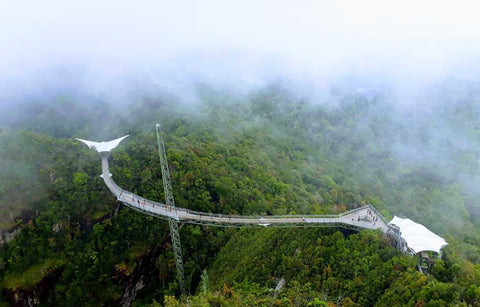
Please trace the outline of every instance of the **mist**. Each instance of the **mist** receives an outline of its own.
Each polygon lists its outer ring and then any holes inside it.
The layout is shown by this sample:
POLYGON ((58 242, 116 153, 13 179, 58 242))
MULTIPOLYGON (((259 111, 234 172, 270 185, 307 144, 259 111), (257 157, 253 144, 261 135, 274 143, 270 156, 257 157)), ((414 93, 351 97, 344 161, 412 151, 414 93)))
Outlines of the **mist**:
POLYGON ((180 1, 175 3, 151 1, 142 1, 134 3, 106 1, 100 3, 85 0, 81 3, 4 1, 0 5, 0 89, 2 106, 11 105, 25 98, 55 95, 59 93, 96 97, 114 103, 125 103, 137 92, 168 92, 181 96, 189 103, 196 102, 192 87, 199 82, 240 91, 250 90, 278 79, 287 79, 301 88, 308 88, 317 102, 323 102, 328 98, 326 94, 333 84, 339 83, 364 89, 391 90, 399 97, 398 105, 412 105, 420 89, 451 77, 475 80, 479 70, 477 63, 480 47, 480 28, 476 13, 480 7, 476 3, 452 1, 395 2, 391 1, 376 2, 322 1, 301 2, 287 1, 248 1, 240 3, 227 3, 220 1, 180 1))
POLYGON ((143 96, 170 95, 176 97, 180 108, 190 108, 199 105, 198 85, 203 84, 215 89, 243 97, 274 82, 278 82, 313 105, 339 106, 342 97, 352 94, 364 96, 370 101, 383 94, 392 109, 386 116, 395 124, 402 123, 412 131, 407 137, 390 140, 386 147, 405 163, 422 165, 428 163, 450 171, 448 177, 461 181, 465 187, 474 188, 480 181, 478 172, 464 169, 456 171, 460 166, 451 163, 452 149, 478 157, 480 150, 471 137, 448 127, 449 116, 456 111, 448 106, 470 101, 475 114, 479 115, 480 38, 479 3, 460 1, 244 1, 236 3, 221 1, 142 1, 130 2, 104 1, 100 3, 89 1, 70 3, 62 1, 1 1, 0 9, 0 118, 3 123, 27 116, 21 106, 38 104, 45 107, 60 96, 73 97, 74 104, 107 104, 121 110, 143 96))

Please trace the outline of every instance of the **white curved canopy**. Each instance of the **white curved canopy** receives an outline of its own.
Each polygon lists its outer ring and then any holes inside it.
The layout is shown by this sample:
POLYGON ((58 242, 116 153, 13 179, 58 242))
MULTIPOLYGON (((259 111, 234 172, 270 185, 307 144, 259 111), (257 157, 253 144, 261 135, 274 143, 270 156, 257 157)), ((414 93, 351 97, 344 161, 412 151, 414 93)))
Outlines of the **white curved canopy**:
POLYGON ((423 251, 432 251, 440 253, 441 248, 449 244, 442 238, 429 230, 424 226, 420 224, 416 223, 409 219, 405 219, 394 216, 394 218, 390 221, 389 225, 397 225, 400 229, 401 236, 407 243, 408 247, 416 253, 423 251))
POLYGON ((117 147, 122 140, 129 136, 130 135, 127 135, 120 138, 111 141, 105 142, 97 142, 85 140, 77 138, 76 139, 84 143, 89 147, 98 151, 99 152, 108 152, 117 147))

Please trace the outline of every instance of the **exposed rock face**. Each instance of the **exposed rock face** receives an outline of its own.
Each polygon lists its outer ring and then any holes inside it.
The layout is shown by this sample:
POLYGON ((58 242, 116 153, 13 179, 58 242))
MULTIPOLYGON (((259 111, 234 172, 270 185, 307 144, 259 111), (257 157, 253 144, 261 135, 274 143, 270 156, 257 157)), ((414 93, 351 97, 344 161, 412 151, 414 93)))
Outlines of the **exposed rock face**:
POLYGON ((0 230, 0 250, 3 250, 4 246, 12 240, 13 240, 14 237, 21 232, 21 227, 18 227, 12 230, 0 230))
MULTIPOLYGON (((7 230, 4 230, 0 229, 0 251, 1 249, 2 251, 6 244, 8 244, 15 236, 21 232, 21 226, 17 225, 7 230)), ((23 224, 25 224, 34 219, 38 216, 38 211, 30 210, 22 210, 19 217, 21 219, 23 224)))
MULTIPOLYGON (((124 290, 122 298, 108 304, 112 306, 131 306, 134 301, 139 297, 139 292, 150 284, 153 280, 158 279, 159 271, 156 265, 156 260, 165 247, 163 244, 143 252, 145 253, 136 259, 136 264, 131 269, 118 267, 112 272, 112 277, 124 290)), ((61 268, 52 272, 46 276, 32 289, 25 289, 19 288, 15 290, 11 290, 5 289, 3 293, 6 300, 11 306, 37 306, 41 304, 55 304, 53 292, 56 284, 61 278, 62 269, 61 268)), ((113 212, 97 219, 85 219, 79 227, 85 231, 89 231, 95 224, 100 222, 115 215, 121 207, 117 206, 113 212)), ((12 240, 23 228, 18 227, 10 231, 0 231, 0 248, 12 240)), ((65 222, 52 225, 51 232, 56 233, 62 231, 67 225, 65 222)))
POLYGON ((120 304, 122 307, 126 307, 130 306, 135 299, 136 297, 137 291, 142 289, 145 285, 143 280, 145 276, 141 275, 136 283, 130 284, 128 288, 125 291, 121 301, 120 304))
POLYGON ((126 307, 130 306, 134 302, 137 297, 139 291, 145 287, 152 279, 158 278, 158 270, 155 263, 158 256, 160 252, 160 248, 156 248, 156 249, 145 254, 137 260, 137 265, 131 274, 123 274, 118 278, 122 278, 125 285, 124 289, 125 289, 123 296, 120 302, 119 301, 119 306, 126 307))
MULTIPOLYGON (((121 300, 113 301, 108 305, 126 307, 131 306, 133 302, 137 299, 139 292, 149 284, 153 280, 158 278, 158 270, 156 267, 156 260, 160 252, 160 247, 146 253, 137 260, 135 268, 131 271, 117 268, 113 273, 113 278, 117 279, 119 284, 125 289, 121 300)), ((32 307, 41 304, 48 304, 51 299, 52 292, 56 284, 61 277, 62 269, 58 269, 46 276, 32 289, 25 289, 19 288, 13 291, 9 290, 4 290, 4 296, 11 306, 15 307, 26 306, 32 307)))
POLYGON ((5 297, 12 307, 22 307, 26 306, 31 307, 39 305, 41 303, 45 303, 48 301, 48 297, 50 293, 50 290, 54 288, 56 282, 61 275, 62 269, 59 269, 54 271, 45 277, 32 289, 24 289, 20 288, 13 291, 8 290, 4 290, 5 297))

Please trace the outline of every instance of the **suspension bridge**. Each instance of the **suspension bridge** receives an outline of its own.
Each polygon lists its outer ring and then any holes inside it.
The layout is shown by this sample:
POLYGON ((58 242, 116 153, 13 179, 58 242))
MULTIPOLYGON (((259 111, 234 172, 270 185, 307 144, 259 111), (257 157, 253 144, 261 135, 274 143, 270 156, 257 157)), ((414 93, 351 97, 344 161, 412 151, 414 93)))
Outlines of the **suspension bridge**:
POLYGON ((340 227, 357 230, 362 229, 380 229, 386 233, 390 227, 382 215, 372 206, 368 205, 336 215, 304 215, 260 216, 228 215, 217 214, 193 211, 188 209, 172 206, 147 199, 119 187, 114 181, 109 171, 108 153, 102 153, 102 177, 109 190, 116 196, 117 200, 129 207, 143 213, 164 219, 174 219, 181 222, 186 223, 225 227, 340 227))
MULTIPOLYGON (((150 200, 123 189, 115 183, 110 172, 109 159, 111 150, 118 146, 120 142, 129 135, 109 142, 94 142, 81 139, 76 139, 101 153, 102 171, 101 176, 108 188, 119 201, 129 207, 145 214, 169 221, 170 230, 176 262, 177 272, 177 277, 182 295, 186 294, 185 287, 182 256, 178 226, 178 222, 202 225, 222 227, 335 227, 355 230, 370 229, 379 229, 391 238, 396 247, 405 252, 409 251, 406 240, 401 235, 400 228, 396 225, 389 224, 383 216, 371 204, 335 215, 275 215, 261 216, 229 215, 195 211, 175 206, 165 148, 160 130, 160 125, 156 124, 156 128, 160 162, 165 195, 165 203, 150 200)), ((441 246, 448 244, 443 239, 437 236, 444 242, 437 243, 441 246)), ((414 238, 419 238, 417 233, 414 238)))

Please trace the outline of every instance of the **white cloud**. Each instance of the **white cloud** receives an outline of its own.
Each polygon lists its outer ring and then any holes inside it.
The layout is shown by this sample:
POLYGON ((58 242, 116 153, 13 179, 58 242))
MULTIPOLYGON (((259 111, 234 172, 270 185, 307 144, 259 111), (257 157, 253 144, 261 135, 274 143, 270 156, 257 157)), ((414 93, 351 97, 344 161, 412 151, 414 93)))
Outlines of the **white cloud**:
POLYGON ((480 2, 452 1, 200 1, 48 1, 4 0, 0 5, 0 80, 7 84, 23 83, 34 72, 59 64, 83 67, 93 75, 114 79, 124 75, 155 71, 183 73, 221 79, 238 77, 255 80, 280 72, 314 75, 323 81, 347 73, 367 72, 370 76, 390 74, 400 83, 427 82, 448 73, 467 57, 476 58, 480 50, 480 21, 477 16, 480 9, 480 2))

